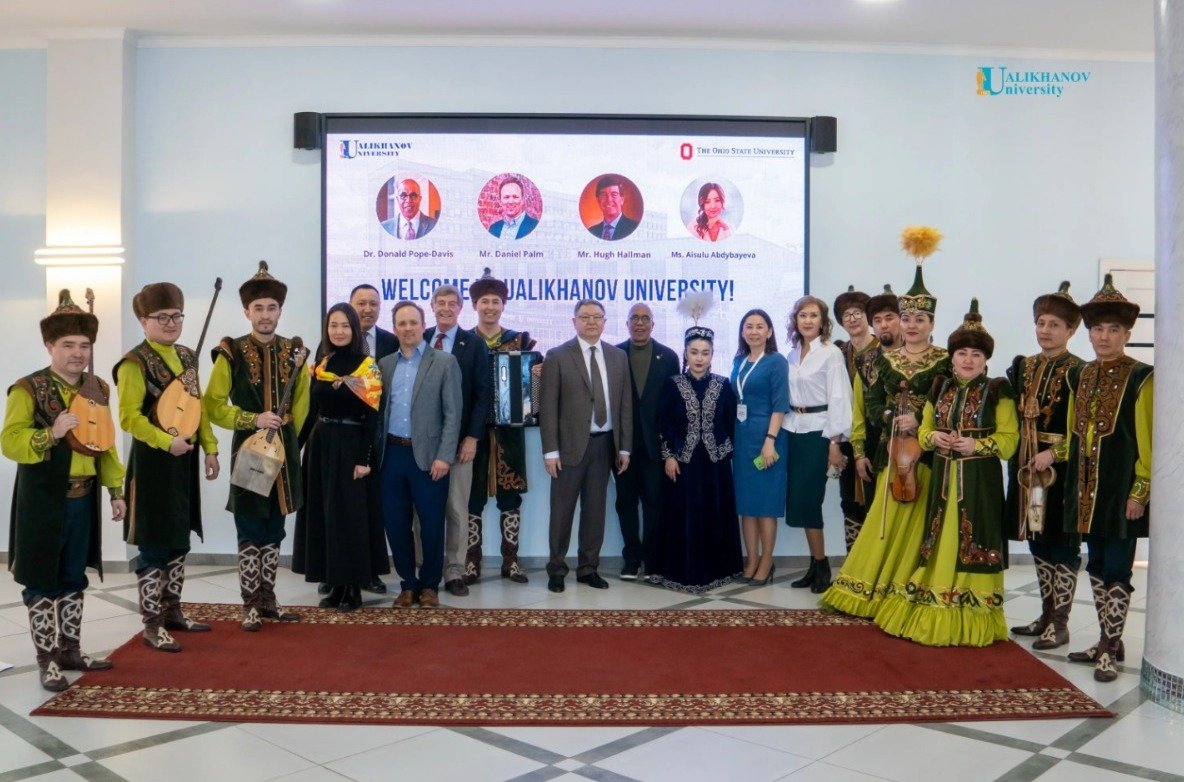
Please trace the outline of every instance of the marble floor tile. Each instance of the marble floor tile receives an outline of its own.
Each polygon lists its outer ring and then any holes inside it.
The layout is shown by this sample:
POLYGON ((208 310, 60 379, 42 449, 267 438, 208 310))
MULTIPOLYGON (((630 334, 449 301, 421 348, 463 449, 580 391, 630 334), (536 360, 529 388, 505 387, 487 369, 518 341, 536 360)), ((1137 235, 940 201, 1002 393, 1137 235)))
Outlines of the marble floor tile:
POLYGON ((1028 759, 1032 753, 909 725, 889 725, 827 756, 827 763, 863 773, 903 782, 946 779, 967 782, 993 780, 1028 759))
POLYGON ((776 780, 808 764, 810 759, 699 728, 688 728, 665 735, 650 742, 597 762, 595 766, 645 782, 715 782, 726 779, 760 782, 776 780))
POLYGON ((32 766, 52 760, 50 756, 31 745, 19 736, 0 726, 0 774, 32 766))
POLYGON ((781 778, 778 782, 884 782, 884 777, 871 775, 829 764, 822 761, 816 761, 781 778))
POLYGON ((429 726, 317 725, 281 723, 255 723, 240 725, 242 730, 303 758, 321 765, 407 739, 437 729, 429 726))
POLYGON ((1184 723, 1172 722, 1138 715, 1128 714, 1103 733, 1078 749, 1077 754, 1095 756, 1115 760, 1135 766, 1140 766, 1184 776, 1184 753, 1180 749, 1184 744, 1184 723))
POLYGON ((1133 782, 1138 779, 1146 779, 1146 777, 1128 775, 1117 771, 1070 760, 1062 760, 1038 777, 1040 782, 1133 782))
POLYGON ((613 743, 644 729, 639 727, 622 728, 604 727, 490 727, 489 731, 568 757, 572 757, 613 743))
POLYGON ((398 769, 398 778, 430 780, 434 782, 498 782, 542 768, 543 764, 448 730, 433 730, 401 741, 326 764, 326 768, 357 782, 386 782, 392 779, 392 771, 398 769))
POLYGON ((742 741, 760 745, 814 760, 821 759, 885 727, 881 725, 840 725, 768 726, 754 725, 750 726, 711 726, 703 729, 742 741))
POLYGON ((259 782, 308 768, 311 763, 241 729, 229 726, 215 731, 105 758, 99 762, 102 766, 129 780, 167 779, 171 782, 209 782, 213 780, 229 780, 231 775, 235 782, 259 782))

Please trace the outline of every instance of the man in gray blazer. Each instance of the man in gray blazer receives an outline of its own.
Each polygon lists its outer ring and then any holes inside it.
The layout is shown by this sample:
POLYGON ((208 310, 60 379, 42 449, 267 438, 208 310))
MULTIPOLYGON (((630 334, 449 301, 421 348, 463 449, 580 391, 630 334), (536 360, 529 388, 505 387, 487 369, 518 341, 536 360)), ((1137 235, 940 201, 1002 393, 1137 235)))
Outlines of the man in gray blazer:
POLYGON ((633 422, 628 360, 624 351, 601 340, 606 317, 603 305, 594 299, 578 301, 572 321, 577 337, 548 352, 541 372, 540 430, 546 470, 551 477, 550 508, 550 558, 547 566, 549 591, 562 592, 568 568, 565 559, 570 542, 574 512, 578 500, 581 507, 576 581, 603 590, 609 585, 598 573, 600 549, 603 541, 608 478, 615 462, 618 475, 628 468, 633 422))
POLYGON ((443 568, 444 520, 450 469, 456 457, 462 417, 462 380, 459 365, 453 355, 429 347, 423 339, 424 315, 421 307, 406 300, 395 305, 392 322, 401 348, 378 361, 383 377, 383 390, 380 406, 380 424, 375 444, 380 473, 381 504, 385 529, 402 589, 394 602, 395 607, 410 608, 417 600, 423 608, 438 608, 438 590, 443 568), (417 571, 412 526, 413 508, 420 521, 423 563, 417 571))

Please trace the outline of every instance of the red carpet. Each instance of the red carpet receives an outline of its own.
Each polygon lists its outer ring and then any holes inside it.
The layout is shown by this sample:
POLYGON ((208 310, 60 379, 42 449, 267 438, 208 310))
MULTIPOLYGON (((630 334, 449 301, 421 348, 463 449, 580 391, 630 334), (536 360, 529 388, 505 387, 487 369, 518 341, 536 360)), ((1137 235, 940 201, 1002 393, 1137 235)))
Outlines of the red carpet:
POLYGON ((90 673, 32 713, 36 715, 129 717, 240 721, 458 725, 777 724, 946 721, 1112 716, 1109 712, 1010 641, 982 649, 925 647, 887 636, 868 622, 811 610, 667 611, 468 610, 366 610, 349 614, 302 607, 302 624, 267 624, 259 634, 240 631, 236 605, 189 605, 188 614, 214 623, 211 634, 176 634, 185 651, 173 655, 150 650, 136 636, 113 654, 114 670, 90 673))

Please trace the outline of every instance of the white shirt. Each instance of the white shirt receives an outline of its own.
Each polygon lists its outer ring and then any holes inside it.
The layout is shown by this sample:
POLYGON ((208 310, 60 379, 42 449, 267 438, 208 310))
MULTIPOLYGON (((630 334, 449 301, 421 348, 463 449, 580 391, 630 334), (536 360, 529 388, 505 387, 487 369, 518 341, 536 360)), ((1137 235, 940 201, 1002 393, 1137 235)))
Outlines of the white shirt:
POLYGON ((801 345, 795 346, 788 355, 788 375, 791 410, 784 418, 782 428, 794 433, 820 432, 822 437, 829 439, 836 436, 849 439, 852 425, 852 395, 841 350, 832 344, 822 342, 821 336, 809 342, 809 351, 803 360, 801 353, 801 345), (828 410, 811 413, 794 412, 793 407, 815 407, 826 405, 828 410))

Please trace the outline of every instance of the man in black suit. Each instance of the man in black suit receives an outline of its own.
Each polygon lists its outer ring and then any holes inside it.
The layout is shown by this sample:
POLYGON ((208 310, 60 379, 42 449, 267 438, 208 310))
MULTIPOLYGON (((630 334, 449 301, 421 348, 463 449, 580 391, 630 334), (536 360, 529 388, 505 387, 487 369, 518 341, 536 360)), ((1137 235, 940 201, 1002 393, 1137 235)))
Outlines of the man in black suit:
POLYGON ((547 566, 549 591, 564 592, 564 578, 569 569, 566 563, 576 505, 580 505, 577 582, 602 590, 609 586, 598 573, 600 548, 603 542, 607 483, 614 464, 619 475, 629 466, 633 427, 632 396, 629 390, 628 359, 623 351, 601 340, 605 319, 604 306, 592 298, 578 301, 572 321, 577 336, 547 353, 541 374, 540 431, 546 471, 552 479, 550 495, 550 558, 547 566))
POLYGON ((433 348, 450 353, 456 358, 461 367, 463 403, 460 438, 456 460, 453 465, 446 509, 444 587, 453 596, 464 596, 470 593, 464 581, 466 555, 468 547, 468 509, 472 484, 473 463, 479 439, 485 435, 486 417, 492 391, 488 363, 488 353, 485 341, 470 330, 461 329, 457 323, 462 307, 461 293, 453 285, 442 285, 433 292, 431 303, 436 325, 425 332, 424 338, 433 348))
POLYGON ((616 477, 617 494, 616 508, 624 541, 624 565, 620 575, 623 580, 636 580, 640 569, 650 558, 653 536, 660 518, 660 502, 663 465, 659 443, 658 420, 658 402, 663 386, 669 378, 681 371, 679 357, 672 349, 652 339, 654 325, 652 309, 642 302, 630 308, 627 323, 630 339, 617 345, 629 356, 633 419, 633 445, 628 468, 616 477), (638 505, 640 501, 642 513, 639 519, 638 505))
POLYGON ((622 190, 623 184, 620 178, 612 174, 599 177, 596 186, 596 198, 602 213, 602 221, 588 228, 589 232, 598 238, 612 241, 625 238, 635 231, 639 225, 637 221, 627 217, 624 213, 626 198, 622 190))

